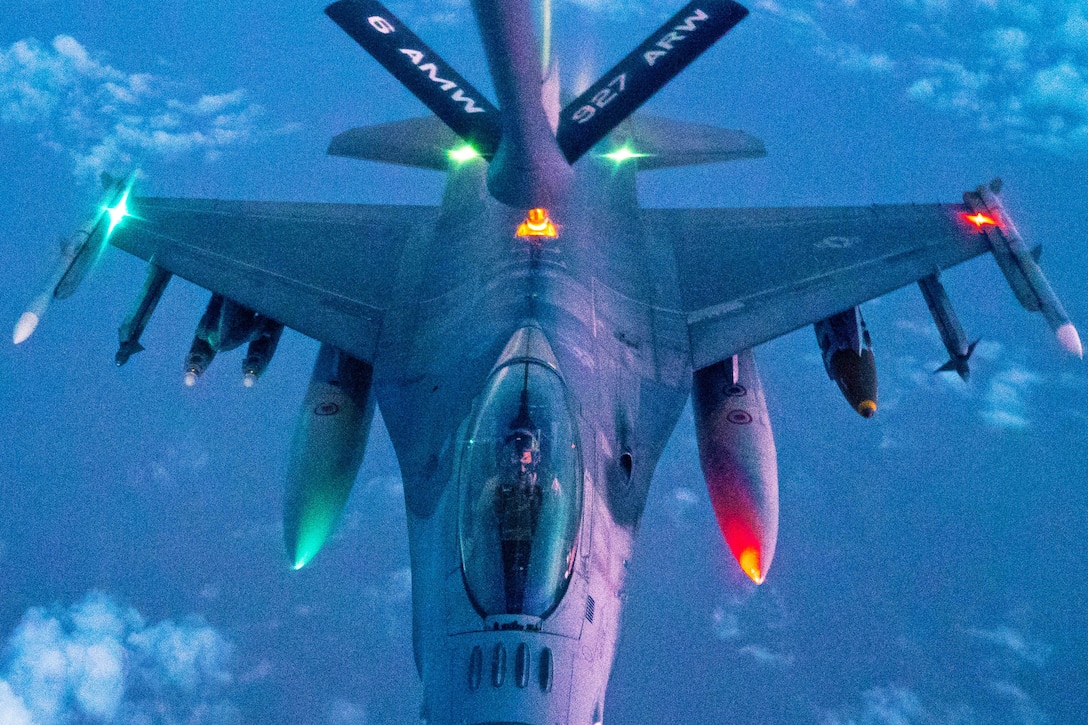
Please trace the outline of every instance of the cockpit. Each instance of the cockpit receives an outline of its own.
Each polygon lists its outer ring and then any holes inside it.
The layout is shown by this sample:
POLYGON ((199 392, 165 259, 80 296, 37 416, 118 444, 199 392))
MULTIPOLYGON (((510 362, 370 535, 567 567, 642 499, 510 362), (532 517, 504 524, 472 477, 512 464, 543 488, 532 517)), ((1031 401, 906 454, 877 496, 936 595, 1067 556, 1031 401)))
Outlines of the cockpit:
POLYGON ((565 386, 553 367, 537 359, 513 358, 492 372, 461 451, 459 537, 464 581, 474 605, 481 615, 512 614, 545 617, 555 608, 565 592, 574 568, 582 502, 582 465, 576 423, 568 405, 565 386))

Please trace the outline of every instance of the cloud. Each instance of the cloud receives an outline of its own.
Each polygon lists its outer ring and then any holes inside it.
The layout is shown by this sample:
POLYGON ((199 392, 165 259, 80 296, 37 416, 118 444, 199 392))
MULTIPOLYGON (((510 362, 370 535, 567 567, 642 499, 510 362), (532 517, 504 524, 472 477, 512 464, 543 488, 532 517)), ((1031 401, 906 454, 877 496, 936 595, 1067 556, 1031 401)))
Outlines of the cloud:
POLYGON ((909 688, 896 684, 883 687, 875 687, 863 693, 861 707, 825 712, 821 725, 966 725, 975 722, 971 709, 965 705, 947 706, 924 699, 909 688))
POLYGON ((1011 627, 1003 626, 991 630, 981 629, 967 629, 967 634, 975 638, 1002 648, 1012 654, 1018 661, 1029 664, 1037 668, 1043 667, 1052 651, 1052 647, 1045 643, 1033 640, 1011 627))
POLYGON ((1018 717, 1017 722, 1023 725, 1043 725, 1050 722, 1050 718, 1043 712, 1029 695, 1020 687, 1012 683, 1000 679, 987 683, 992 692, 1001 698, 1010 701, 1016 708, 1018 717))
POLYGON ((695 513, 705 514, 707 510, 699 510, 700 496, 693 488, 678 485, 673 491, 668 503, 668 515, 674 526, 681 527, 689 526, 695 513))
POLYGON ((764 646, 756 644, 751 644, 742 647, 737 650, 738 654, 747 656, 762 664, 772 666, 787 666, 792 664, 794 660, 793 655, 774 652, 764 646))
POLYGON ((123 607, 102 593, 90 593, 80 602, 66 609, 37 607, 28 610, 6 643, 5 665, 0 675, 0 723, 46 725, 76 722, 100 722, 214 725, 239 722, 237 710, 222 694, 233 679, 229 669, 232 646, 215 629, 197 619, 180 623, 168 620, 149 626, 135 609, 123 607))
POLYGON ((405 566, 392 571, 381 581, 366 587, 362 595, 365 609, 369 614, 367 622, 380 629, 381 633, 393 642, 402 641, 411 636, 411 614, 412 580, 410 567, 405 566))
POLYGON ((150 159, 172 159, 197 153, 212 161, 227 148, 247 143, 274 132, 261 106, 249 100, 244 89, 187 100, 171 96, 178 88, 166 79, 147 73, 127 73, 99 61, 73 37, 60 35, 47 46, 32 38, 20 40, 0 52, 0 121, 28 128, 43 145, 69 157, 78 178, 91 179, 106 171, 120 175, 150 159))
POLYGON ((711 616, 711 629, 715 636, 730 647, 735 654, 766 666, 785 667, 793 664, 795 658, 788 650, 788 635, 786 631, 789 619, 782 599, 773 588, 752 586, 738 592, 728 600, 715 607, 711 616), (748 641, 753 634, 763 641, 758 642, 748 641))
MULTIPOLYGON (((972 379, 968 386, 952 373, 932 373, 948 358, 941 356, 923 362, 912 354, 898 355, 890 359, 891 372, 882 391, 884 411, 894 411, 909 397, 916 396, 920 390, 939 389, 944 393, 951 393, 969 402, 982 420, 992 426, 1009 430, 1024 430, 1032 426, 1030 399, 1034 391, 1062 385, 1062 381, 1049 379, 1016 361, 1024 355, 995 341, 983 340, 977 344, 971 361, 972 379)), ((900 319, 895 324, 903 333, 920 339, 935 353, 941 349, 935 325, 900 319)), ((912 345, 912 350, 922 349, 912 345)))
POLYGON ((333 703, 329 710, 328 721, 328 725, 366 725, 367 720, 365 708, 357 703, 341 700, 333 703))
POLYGON ((893 70, 897 64, 887 53, 880 51, 867 51, 857 44, 833 38, 813 14, 820 9, 820 5, 814 4, 811 9, 804 9, 805 3, 774 0, 760 0, 755 6, 757 10, 775 18, 790 27, 798 34, 805 36, 807 41, 816 53, 842 66, 858 71, 882 73, 893 70))
POLYGON ((992 375, 984 398, 985 406, 981 413, 983 420, 996 427, 1018 430, 1027 428, 1031 426, 1026 399, 1028 391, 1042 382, 1042 378, 1036 374, 1016 365, 1010 365, 992 375))
POLYGON ((32 725, 34 721, 31 713, 22 699, 13 692, 10 685, 5 681, 0 681, 0 721, 8 725, 32 725))
POLYGON ((1088 19, 1082 0, 1052 0, 1046 3, 1030 3, 1019 0, 901 0, 895 4, 847 0, 832 3, 821 0, 761 0, 755 8, 784 25, 796 42, 802 42, 839 65, 859 71, 892 74, 908 99, 966 117, 982 131, 1016 146, 1062 154, 1088 152, 1088 19), (867 28, 865 40, 858 41, 857 27, 867 28))

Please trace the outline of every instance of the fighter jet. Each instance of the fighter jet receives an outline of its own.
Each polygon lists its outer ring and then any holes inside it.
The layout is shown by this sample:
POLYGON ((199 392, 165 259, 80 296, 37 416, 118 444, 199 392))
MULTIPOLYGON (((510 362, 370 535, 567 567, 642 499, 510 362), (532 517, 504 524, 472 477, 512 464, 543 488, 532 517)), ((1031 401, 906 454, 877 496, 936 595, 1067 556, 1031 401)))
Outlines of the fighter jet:
MULTIPOLYGON (((564 105, 554 70, 543 65, 529 0, 472 0, 497 99, 494 105, 376 0, 338 0, 325 12, 434 112, 431 116, 346 131, 331 141, 330 154, 445 171, 446 190, 439 206, 277 203, 161 198, 131 194, 132 183, 107 180, 108 196, 29 313, 36 325, 49 298, 69 295, 86 265, 71 266, 109 243, 152 263, 148 280, 120 332, 119 365, 140 349, 139 334, 172 275, 212 291, 183 370, 192 385, 218 352, 249 343, 243 374, 250 385, 267 365, 284 325, 322 343, 293 441, 284 511, 285 543, 292 567, 310 563, 333 530, 359 470, 376 406, 387 425, 403 477, 412 568, 415 661, 423 684, 422 718, 428 723, 480 725, 601 724, 623 607, 626 572, 655 466, 689 397, 693 399, 701 464, 724 539, 743 572, 762 583, 773 560, 778 524, 777 468, 770 420, 752 348, 766 341, 813 324, 828 372, 857 411, 868 418, 877 410, 875 358, 858 305, 902 287, 920 282, 952 360, 945 367, 966 376, 970 347, 936 274, 990 251, 1024 307, 1043 314, 1068 352, 1081 355, 1080 339, 1037 264, 1039 247, 1026 244, 1002 206, 997 182, 966 192, 962 203, 841 208, 649 209, 639 207, 635 179, 641 171, 762 156, 764 145, 748 134, 635 113, 642 104, 748 14, 733 0, 693 0, 582 94, 564 105)), ((20 321, 15 340, 26 339, 31 321, 20 321)))

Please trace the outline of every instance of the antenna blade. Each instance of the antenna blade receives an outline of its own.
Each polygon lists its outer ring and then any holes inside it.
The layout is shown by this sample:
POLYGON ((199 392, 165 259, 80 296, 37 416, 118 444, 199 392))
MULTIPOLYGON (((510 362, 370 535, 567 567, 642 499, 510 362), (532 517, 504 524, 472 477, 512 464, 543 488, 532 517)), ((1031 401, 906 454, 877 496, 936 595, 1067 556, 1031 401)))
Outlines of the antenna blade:
POLYGON ((340 0, 326 7, 325 13, 456 133, 484 156, 490 158, 498 147, 501 135, 501 118, 499 110, 377 0, 340 0))
POLYGON ((586 91, 566 107, 561 113, 557 135, 559 146, 569 162, 573 163, 609 133, 621 122, 746 16, 749 10, 733 0, 693 0, 586 91))

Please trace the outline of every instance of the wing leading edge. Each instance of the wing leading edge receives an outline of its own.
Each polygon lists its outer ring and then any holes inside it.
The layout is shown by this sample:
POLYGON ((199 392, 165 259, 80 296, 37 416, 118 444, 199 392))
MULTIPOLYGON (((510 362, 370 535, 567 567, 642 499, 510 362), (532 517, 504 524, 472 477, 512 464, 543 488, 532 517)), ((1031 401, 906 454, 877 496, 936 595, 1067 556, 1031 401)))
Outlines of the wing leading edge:
POLYGON ((317 340, 333 345, 364 361, 373 359, 385 309, 389 306, 399 274, 401 257, 433 229, 439 211, 434 207, 252 202, 188 199, 138 198, 131 203, 132 215, 110 238, 111 243, 176 275, 237 302, 317 340))
POLYGON ((676 255, 683 305, 687 316, 693 368, 698 369, 904 286, 991 250, 985 236, 964 218, 970 211, 961 204, 855 206, 849 207, 709 209, 647 209, 642 214, 652 237, 672 245, 676 255))

